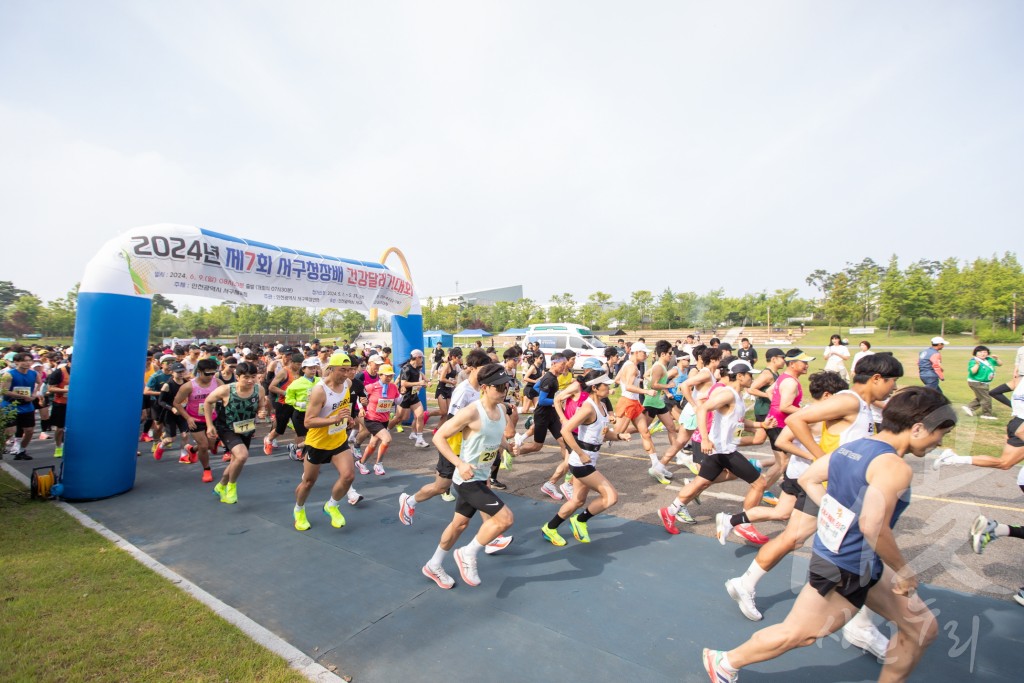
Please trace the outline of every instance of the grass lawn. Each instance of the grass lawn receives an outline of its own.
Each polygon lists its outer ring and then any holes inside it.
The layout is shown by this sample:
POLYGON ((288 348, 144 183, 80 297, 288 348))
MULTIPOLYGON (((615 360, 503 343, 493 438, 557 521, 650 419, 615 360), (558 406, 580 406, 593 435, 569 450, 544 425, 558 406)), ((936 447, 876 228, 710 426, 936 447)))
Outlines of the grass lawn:
POLYGON ((86 529, 51 503, 31 501, 26 490, 6 473, 0 472, 0 548, 4 548, 0 571, 0 603, 4 607, 0 627, 0 681, 306 681, 282 659, 253 642, 244 633, 91 530, 86 529))

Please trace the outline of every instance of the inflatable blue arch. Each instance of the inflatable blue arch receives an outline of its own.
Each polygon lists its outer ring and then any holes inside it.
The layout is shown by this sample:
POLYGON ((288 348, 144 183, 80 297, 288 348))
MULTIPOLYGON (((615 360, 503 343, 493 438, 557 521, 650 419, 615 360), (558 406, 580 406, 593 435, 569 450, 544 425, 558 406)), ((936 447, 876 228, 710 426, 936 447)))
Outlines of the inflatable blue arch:
POLYGON ((404 274, 395 273, 380 263, 348 259, 248 240, 191 226, 160 224, 133 229, 106 243, 88 263, 79 292, 74 341, 73 379, 69 387, 63 471, 55 493, 68 500, 100 499, 123 493, 134 487, 138 444, 141 385, 148 344, 152 294, 185 294, 271 306, 332 307, 371 311, 382 309, 394 314, 392 330, 395 357, 402 358, 422 344, 422 315, 405 260, 401 255, 404 274))

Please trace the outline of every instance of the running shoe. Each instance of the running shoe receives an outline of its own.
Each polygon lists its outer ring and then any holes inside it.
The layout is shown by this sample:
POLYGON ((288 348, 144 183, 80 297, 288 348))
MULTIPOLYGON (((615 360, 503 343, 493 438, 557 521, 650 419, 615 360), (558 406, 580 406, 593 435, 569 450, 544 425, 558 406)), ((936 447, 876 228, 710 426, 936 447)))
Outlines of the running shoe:
POLYGON ((189 444, 186 448, 189 454, 190 462, 194 464, 198 462, 198 454, 197 449, 195 445, 189 444))
POLYGON ((397 433, 401 433, 404 432, 404 428, 403 425, 400 424, 396 426, 395 430, 397 433))
POLYGON ((462 578, 465 583, 470 586, 477 586, 481 583, 477 568, 476 557, 471 558, 464 548, 458 548, 454 551, 453 555, 462 578))
POLYGON ((692 458, 687 454, 681 451, 674 457, 674 463, 677 465, 684 465, 688 466, 692 462, 692 458))
POLYGON ((263 448, 265 455, 272 455, 274 447, 269 437, 264 437, 263 444, 263 448))
POLYGON ((327 515, 331 520, 332 527, 336 528, 340 528, 344 526, 346 522, 344 517, 337 506, 333 506, 328 503, 324 504, 323 510, 325 515, 327 515))
POLYGON ((571 500, 573 497, 573 488, 572 484, 567 482, 563 482, 558 486, 559 490, 562 494, 565 500, 571 500))
POLYGON ((702 656, 705 670, 709 675, 711 683, 738 683, 738 671, 728 671, 723 667, 722 660, 726 652, 704 648, 702 656))
POLYGON ((153 446, 151 448, 151 452, 155 453, 158 447, 162 446, 162 440, 158 442, 154 442, 153 446))
POLYGON ((721 512, 716 514, 716 537, 720 544, 724 546, 726 543, 727 539, 733 528, 731 521, 731 516, 727 513, 721 512))
POLYGON ((368 475, 370 471, 365 465, 364 463, 360 462, 356 462, 356 467, 360 474, 364 475, 368 475))
POLYGON ((765 491, 763 495, 761 500, 762 504, 770 507, 774 507, 778 505, 778 497, 773 493, 769 491, 765 491))
POLYGON ((227 504, 235 504, 238 502, 237 491, 237 483, 228 483, 222 496, 220 502, 227 504))
POLYGON ((507 490, 507 485, 501 482, 495 478, 491 478, 489 481, 489 487, 500 490, 507 490))
POLYGON ((525 432, 521 434, 517 433, 513 439, 514 445, 517 449, 521 447, 526 438, 526 434, 525 432))
POLYGON ((413 508, 408 505, 408 501, 411 496, 405 492, 400 495, 400 505, 399 518, 402 524, 408 526, 414 522, 415 508, 413 508))
POLYGON ((571 472, 567 472, 564 476, 564 482, 569 483, 573 480, 573 476, 571 472))
POLYGON ((420 437, 415 440, 413 444, 415 448, 428 448, 429 444, 421 437, 420 437))
POLYGON ((350 505, 355 506, 365 498, 361 495, 356 492, 353 496, 350 489, 350 495, 347 496, 347 501, 350 505))
POLYGON ((351 450, 352 450, 353 459, 358 460, 362 458, 362 452, 361 448, 357 445, 353 445, 351 450))
POLYGON ((970 531, 971 545, 975 553, 982 554, 987 545, 998 537, 993 534, 998 523, 994 520, 988 520, 984 515, 980 515, 974 520, 970 531))
POLYGON ((186 449, 182 449, 178 462, 181 464, 191 464, 191 456, 186 449))
POLYGON ((212 483, 213 480, 212 471, 208 469, 204 469, 203 472, 201 481, 204 483, 212 483))
POLYGON ((675 535, 679 534, 680 532, 676 526, 674 517, 667 507, 659 509, 659 515, 664 527, 668 533, 675 535))
MULTIPOLYGON (((528 431, 531 426, 533 425, 534 421, 534 415, 531 413, 524 422, 524 428, 528 431)), ((523 437, 525 441, 525 432, 523 437)))
POLYGON ((24 461, 33 460, 34 458, 30 456, 24 451, 20 451, 14 455, 14 460, 19 460, 24 461))
POLYGON ((514 458, 513 454, 506 450, 503 450, 502 455, 500 469, 511 471, 513 468, 513 464, 514 458))
POLYGON ((563 499, 562 495, 553 483, 546 481, 540 489, 542 493, 544 493, 550 497, 555 500, 561 500, 563 499))
POLYGON ((542 533, 546 539, 554 545, 560 547, 566 545, 566 541, 560 535, 556 529, 550 529, 546 523, 541 528, 542 533))
POLYGON ((296 446, 294 443, 290 443, 287 447, 288 455, 289 459, 294 461, 298 459, 297 454, 296 446))
POLYGON ((294 524, 294 528, 299 531, 306 531, 312 527, 308 521, 305 509, 293 510, 294 524))
POLYGON ((500 535, 484 547, 484 552, 487 554, 493 554, 502 550, 510 546, 514 540, 514 536, 504 536, 500 535))
POLYGON ((1014 594, 1013 599, 1019 604, 1024 606, 1024 587, 1022 587, 1014 594))
POLYGON ((215 486, 213 490, 213 494, 218 497, 223 498, 226 490, 225 486, 222 482, 218 482, 215 486))
POLYGON ((979 419, 993 421, 998 419, 996 416, 992 415, 983 415, 979 417, 981 418, 979 419))
POLYGON ((384 476, 386 473, 382 463, 376 462, 373 468, 374 474, 378 476, 384 476))
POLYGON ((587 523, 579 520, 577 514, 570 517, 570 523, 575 539, 582 543, 590 543, 590 538, 588 532, 587 523))
POLYGON ((687 524, 696 524, 696 521, 688 511, 687 507, 684 505, 680 505, 680 509, 675 516, 675 521, 687 524))
POLYGON ((658 469, 652 467, 648 469, 648 474, 655 479, 658 483, 663 485, 667 485, 671 483, 669 479, 664 476, 658 469))
POLYGON ((450 489, 441 494, 442 500, 446 502, 453 502, 456 500, 456 496, 451 493, 450 489))
POLYGON ((423 566, 421 570, 424 576, 434 581, 441 589, 451 589, 455 583, 453 578, 441 567, 433 568, 429 564, 423 566))
POLYGON ((63 456, 63 447, 57 447, 55 448, 54 457, 57 458, 62 458, 63 456))
MULTIPOLYGON (((143 433, 141 437, 141 441, 146 443, 153 442, 154 438, 147 433, 143 433)), ((42 439, 42 434, 41 437, 42 439)))
POLYGON ((222 457, 222 461, 225 462, 229 462, 231 461, 231 457, 230 452, 225 452, 222 457))
POLYGON ((748 523, 736 526, 733 530, 744 539, 756 545, 765 545, 770 539, 756 530, 753 525, 748 523))
POLYGON ((763 615, 758 610, 755 603, 755 593, 746 590, 740 578, 732 578, 725 582, 725 587, 729 595, 738 605, 741 611, 745 617, 752 621, 759 621, 763 619, 763 615))
POLYGON ((885 660, 890 640, 884 635, 872 624, 866 627, 860 627, 848 622, 842 629, 843 638, 852 645, 875 656, 880 662, 885 660))
POLYGON ((655 426, 650 429, 649 432, 652 435, 659 432, 664 431, 665 428, 663 423, 659 420, 655 426))
POLYGON ((279 448, 280 446, 277 439, 273 439, 271 443, 272 447, 275 449, 279 448))
POLYGON ((974 416, 973 410, 965 404, 962 408, 963 412, 969 416, 974 416))
POLYGON ((410 431, 408 438, 411 440, 418 438, 418 435, 414 432, 410 431))

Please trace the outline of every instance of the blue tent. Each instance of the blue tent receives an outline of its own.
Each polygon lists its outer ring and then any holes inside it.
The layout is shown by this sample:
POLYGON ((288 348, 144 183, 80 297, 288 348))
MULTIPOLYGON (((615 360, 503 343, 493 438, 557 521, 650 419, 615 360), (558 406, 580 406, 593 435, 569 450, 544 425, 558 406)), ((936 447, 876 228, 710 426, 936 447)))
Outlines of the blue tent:
POLYGON ((500 333, 496 336, 510 336, 514 337, 525 336, 529 332, 529 328, 510 328, 500 333))
POLYGON ((442 330, 430 330, 424 332, 424 342, 423 349, 426 351, 434 347, 439 341, 445 349, 453 347, 453 335, 442 330))

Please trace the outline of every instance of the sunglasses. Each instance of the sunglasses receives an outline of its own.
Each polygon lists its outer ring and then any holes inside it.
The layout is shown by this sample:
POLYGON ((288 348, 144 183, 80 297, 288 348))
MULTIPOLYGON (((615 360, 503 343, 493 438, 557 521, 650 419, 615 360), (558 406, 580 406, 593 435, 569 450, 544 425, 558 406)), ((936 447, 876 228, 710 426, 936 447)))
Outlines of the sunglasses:
POLYGON ((200 373, 204 376, 214 376, 216 375, 216 371, 211 371, 213 372, 206 372, 200 373))

